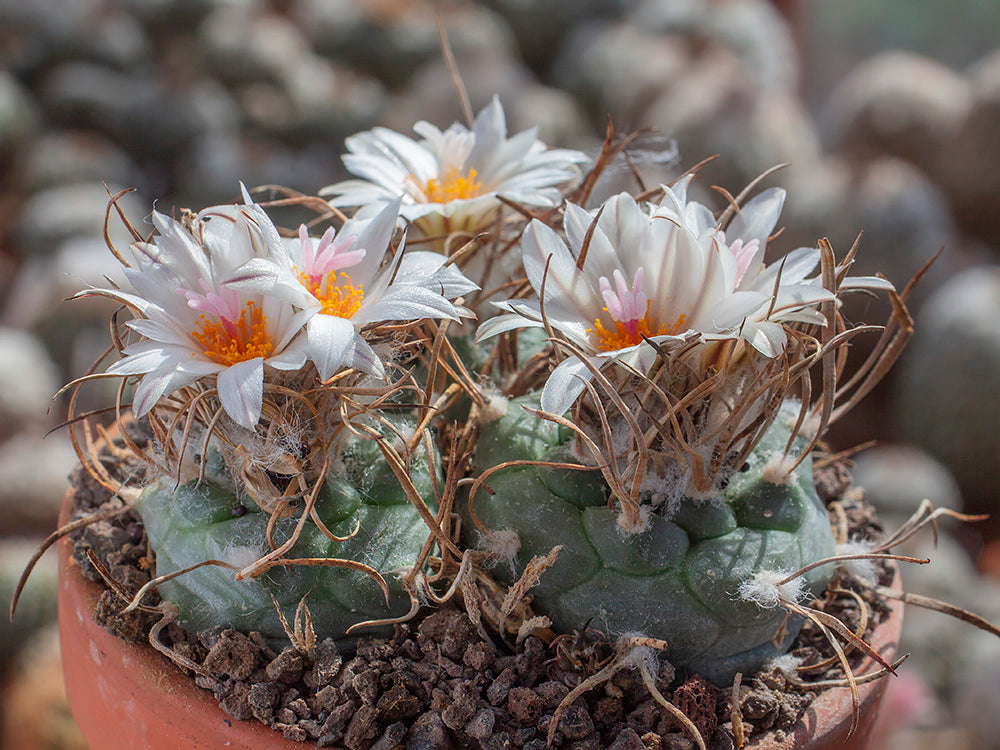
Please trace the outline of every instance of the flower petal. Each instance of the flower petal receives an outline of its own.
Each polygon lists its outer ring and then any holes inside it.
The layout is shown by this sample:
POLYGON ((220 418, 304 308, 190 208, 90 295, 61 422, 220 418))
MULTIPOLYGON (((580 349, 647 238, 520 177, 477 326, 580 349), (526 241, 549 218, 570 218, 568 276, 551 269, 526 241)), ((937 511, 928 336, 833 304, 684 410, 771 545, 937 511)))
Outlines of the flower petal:
POLYGON ((262 409, 264 365, 263 358, 257 358, 239 362, 220 371, 217 376, 217 386, 220 401, 225 412, 239 425, 249 430, 253 430, 259 420, 262 409))

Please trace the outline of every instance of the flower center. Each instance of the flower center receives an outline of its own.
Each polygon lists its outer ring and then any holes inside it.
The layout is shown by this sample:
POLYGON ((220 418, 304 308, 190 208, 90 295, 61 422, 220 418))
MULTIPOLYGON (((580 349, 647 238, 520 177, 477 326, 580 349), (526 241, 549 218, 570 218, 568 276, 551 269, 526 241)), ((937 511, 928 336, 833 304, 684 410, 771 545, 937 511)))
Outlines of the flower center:
POLYGON ((267 322, 266 317, 253 301, 248 301, 235 322, 220 316, 217 321, 210 321, 205 315, 201 315, 192 334, 201 346, 206 357, 219 364, 229 366, 259 357, 268 358, 274 351, 274 343, 267 331, 267 322))
POLYGON ((438 178, 433 178, 428 181, 424 192, 429 203, 446 203, 451 201, 471 198, 479 195, 482 187, 482 182, 476 181, 477 171, 471 168, 467 175, 455 167, 450 167, 438 178))
POLYGON ((613 273, 614 285, 604 276, 600 277, 599 282, 600 291, 605 302, 604 310, 609 313, 615 325, 614 330, 610 330, 604 326, 600 319, 595 319, 595 328, 587 329, 597 337, 597 349, 603 351, 613 351, 637 345, 646 337, 678 333, 683 330, 686 324, 686 315, 682 315, 669 327, 662 323, 657 326, 656 321, 650 320, 649 302, 642 288, 644 268, 639 266, 630 287, 622 273, 616 269, 613 273))
POLYGON ((323 277, 311 276, 303 272, 299 273, 299 278, 309 291, 322 305, 321 314, 348 319, 360 308, 364 297, 362 286, 355 286, 347 274, 336 271, 332 271, 323 277), (337 283, 337 276, 343 277, 341 283, 337 283))
POLYGON ((649 319, 648 302, 647 308, 642 318, 626 321, 614 320, 615 328, 609 331, 602 323, 600 319, 595 319, 595 327, 588 330, 597 336, 597 348, 601 351, 613 351, 637 345, 642 342, 644 338, 659 335, 671 335, 679 333, 685 329, 687 315, 680 315, 671 327, 664 324, 656 326, 656 322, 649 319))

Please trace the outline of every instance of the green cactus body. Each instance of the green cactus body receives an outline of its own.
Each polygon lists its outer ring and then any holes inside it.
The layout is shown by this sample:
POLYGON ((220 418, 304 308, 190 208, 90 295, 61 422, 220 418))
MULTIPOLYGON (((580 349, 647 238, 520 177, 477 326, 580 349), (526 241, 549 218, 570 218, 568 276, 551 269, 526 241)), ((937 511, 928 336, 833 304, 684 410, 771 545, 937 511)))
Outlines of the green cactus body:
MULTIPOLYGON (((159 585, 161 595, 179 606, 181 624, 196 631, 219 626, 259 632, 271 640, 285 640, 284 631, 270 595, 274 596, 291 624, 297 604, 305 597, 317 636, 342 638, 349 627, 362 621, 400 615, 408 610, 409 602, 394 574, 413 564, 427 536, 427 528, 397 481, 374 441, 353 439, 340 453, 341 470, 327 477, 315 507, 329 530, 340 538, 358 532, 345 542, 332 542, 309 520, 287 558, 334 557, 362 562, 382 574, 391 591, 389 607, 378 585, 366 573, 342 567, 292 565, 275 567, 255 578, 236 581, 232 570, 208 565, 159 585)), ((220 559, 242 568, 270 551, 265 535, 267 517, 247 497, 238 497, 223 472, 213 472, 199 485, 192 481, 177 488, 168 477, 149 484, 136 503, 155 553, 159 576, 210 559, 220 559), (247 511, 237 517, 233 511, 243 506, 247 511)), ((416 487, 429 507, 434 508, 433 482, 425 458, 416 457, 409 473, 416 487)), ((274 534, 277 545, 290 537, 298 516, 278 521, 274 534)))
MULTIPOLYGON (((766 610, 737 596, 740 584, 758 571, 791 571, 834 553, 834 543, 827 513, 813 486, 811 458, 805 458, 786 485, 771 484, 762 477, 762 469, 772 453, 782 451, 791 431, 782 413, 750 456, 748 470, 734 473, 721 496, 705 500, 684 499, 672 520, 654 511, 647 531, 627 536, 617 526, 617 511, 608 507, 605 484, 598 473, 535 467, 516 467, 492 474, 486 481, 493 493, 481 492, 474 498, 476 516, 491 530, 514 529, 521 540, 516 565, 518 574, 532 556, 544 554, 557 545, 564 546, 552 568, 545 572, 533 592, 536 611, 549 616, 559 630, 580 629, 587 621, 612 637, 635 631, 666 640, 668 657, 723 685, 738 671, 751 672, 767 659, 786 651, 802 622, 786 623, 784 609, 766 610)), ((482 427, 475 456, 479 470, 515 459, 571 461, 569 431, 526 413, 520 405, 538 406, 531 395, 513 401, 505 417, 482 427)), ((832 572, 825 566, 806 575, 807 588, 819 593, 832 572)))

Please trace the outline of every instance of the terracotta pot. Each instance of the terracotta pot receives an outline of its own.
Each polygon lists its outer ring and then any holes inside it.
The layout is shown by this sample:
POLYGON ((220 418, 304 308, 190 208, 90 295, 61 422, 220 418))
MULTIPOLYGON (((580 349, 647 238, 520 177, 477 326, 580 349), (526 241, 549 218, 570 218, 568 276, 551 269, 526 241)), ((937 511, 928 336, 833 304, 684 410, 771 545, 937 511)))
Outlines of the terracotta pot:
MULTIPOLYGON (((279 733, 255 721, 242 722, 231 719, 223 712, 210 692, 199 688, 166 658, 147 645, 120 640, 93 622, 92 613, 104 587, 85 578, 72 557, 72 540, 64 539, 59 544, 59 623, 65 685, 72 712, 91 750, 215 750, 223 748, 266 750, 303 750, 304 744, 287 740, 279 733)), ((59 520, 65 524, 72 507, 69 494, 59 520)))
MULTIPOLYGON (((201 689, 167 659, 146 645, 122 641, 92 622, 93 609, 104 587, 83 577, 72 557, 72 542, 66 538, 59 543, 59 616, 64 675, 70 707, 91 750, 119 750, 123 748, 142 748, 146 750, 214 750, 224 748, 253 748, 257 750, 301 750, 308 745, 287 740, 280 734, 256 722, 240 722, 227 717, 209 692, 201 689)), ((851 701, 848 689, 827 690, 818 696, 797 726, 783 733, 769 732, 746 746, 755 750, 862 750, 866 746, 886 681, 880 680, 860 687, 862 714, 859 729, 849 745, 844 742, 850 723, 851 701)), ((894 603, 892 615, 874 632, 871 643, 888 660, 894 658, 902 625, 902 604, 894 603)), ((65 524, 72 506, 69 494, 59 521, 65 524)), ((874 668, 868 662, 858 670, 859 675, 874 668)))

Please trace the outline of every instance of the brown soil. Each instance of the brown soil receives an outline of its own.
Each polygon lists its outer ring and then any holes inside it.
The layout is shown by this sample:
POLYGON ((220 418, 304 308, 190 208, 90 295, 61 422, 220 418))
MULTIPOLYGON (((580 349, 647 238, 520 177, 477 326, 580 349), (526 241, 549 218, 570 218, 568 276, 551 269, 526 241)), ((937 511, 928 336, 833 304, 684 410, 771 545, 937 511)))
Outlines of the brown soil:
MULTIPOLYGON (((398 626, 393 639, 359 639, 355 653, 342 653, 330 638, 318 644, 310 656, 289 646, 277 654, 259 635, 219 629, 193 635, 172 624, 159 634, 162 641, 212 675, 194 677, 197 685, 212 692, 232 719, 263 721, 290 739, 352 750, 498 748, 544 750, 553 715, 566 694, 610 659, 613 649, 596 631, 565 635, 551 645, 531 636, 515 647, 498 640, 484 641, 461 610, 449 606, 424 612, 409 624, 398 626)), ((551 747, 578 750, 688 750, 695 747, 677 722, 649 695, 636 671, 622 669, 609 681, 582 696, 563 713, 551 747)), ((141 519, 130 511, 111 520, 94 523, 75 535, 74 557, 87 577, 102 582, 102 575, 87 557, 88 549, 126 592, 134 592, 153 575, 141 519)), ((657 687, 699 727, 711 750, 734 748, 730 689, 720 690, 698 676, 678 673, 662 660, 657 687)), ((740 699, 744 735, 793 726, 812 700, 813 694, 788 684, 779 671, 744 678, 740 699)), ((842 465, 817 472, 820 495, 844 508, 851 536, 876 536, 882 532, 872 510, 850 486, 850 475, 842 465)), ((120 638, 144 641, 158 616, 140 611, 122 615, 123 597, 108 588, 95 610, 95 621, 120 638)), ((108 493, 80 468, 71 479, 76 491, 77 517, 91 514, 110 498, 108 493)), ((813 664, 832 654, 819 632, 806 626, 792 650, 813 664)), ((860 615, 851 599, 842 596, 826 608, 853 629, 860 615)), ((858 587, 874 613, 870 627, 881 618, 885 606, 858 587)), ((108 470, 135 475, 137 467, 122 467, 106 452, 108 470)), ((836 666, 810 675, 809 679, 838 678, 836 666)))

